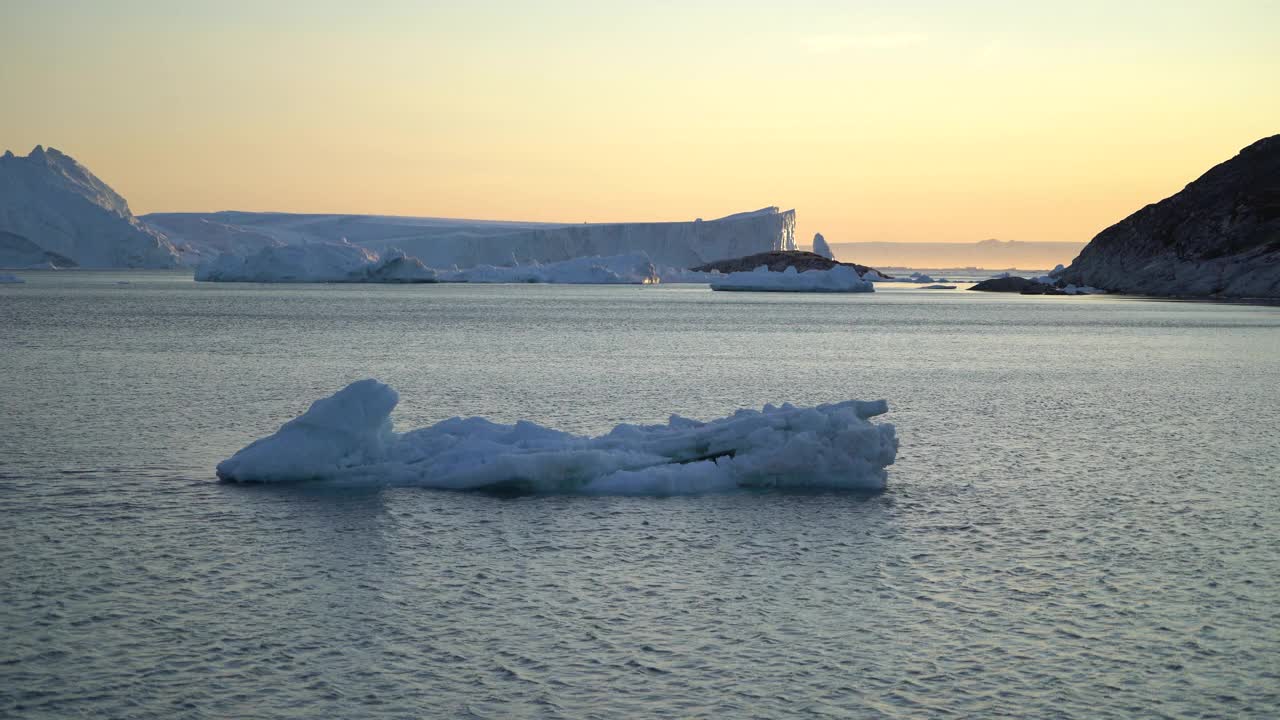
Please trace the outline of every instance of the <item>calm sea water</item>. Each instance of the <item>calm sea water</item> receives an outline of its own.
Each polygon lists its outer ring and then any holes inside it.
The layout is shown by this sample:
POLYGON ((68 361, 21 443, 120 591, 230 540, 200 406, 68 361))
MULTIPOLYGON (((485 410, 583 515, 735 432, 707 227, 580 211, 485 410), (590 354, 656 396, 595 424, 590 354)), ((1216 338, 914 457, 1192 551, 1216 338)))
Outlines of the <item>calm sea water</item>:
POLYGON ((886 288, 870 296, 719 294, 700 287, 395 286, 267 286, 196 284, 175 273, 31 273, 26 284, 0 288, 0 717, 992 717, 1276 717, 1280 705, 1280 308, 1091 297, 1030 297, 886 288), (454 415, 523 418, 577 432, 600 432, 621 421, 661 422, 672 412, 706 419, 765 402, 888 398, 902 447, 884 494, 747 492, 693 497, 499 497, 408 488, 248 487, 216 483, 214 464, 348 382, 372 375, 399 389, 398 428, 418 427, 454 415))

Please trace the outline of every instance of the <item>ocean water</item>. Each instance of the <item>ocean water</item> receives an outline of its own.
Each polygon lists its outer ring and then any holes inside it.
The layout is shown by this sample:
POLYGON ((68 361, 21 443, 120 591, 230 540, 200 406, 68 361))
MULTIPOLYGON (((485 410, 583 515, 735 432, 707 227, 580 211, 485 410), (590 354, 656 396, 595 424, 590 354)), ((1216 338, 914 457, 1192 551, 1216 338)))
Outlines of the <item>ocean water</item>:
POLYGON ((28 272, 26 284, 0 289, 0 717, 281 717, 1276 717, 1280 704, 1280 308, 1097 297, 1028 297, 887 287, 863 296, 712 293, 704 287, 402 286, 271 286, 196 284, 177 273, 28 272), (671 412, 706 419, 765 403, 887 398, 902 445, 885 493, 751 492, 672 497, 493 496, 401 487, 239 486, 215 482, 213 465, 352 380, 375 376, 401 391, 396 426, 406 430, 459 414, 535 422, 591 434, 621 422, 662 422, 671 412))

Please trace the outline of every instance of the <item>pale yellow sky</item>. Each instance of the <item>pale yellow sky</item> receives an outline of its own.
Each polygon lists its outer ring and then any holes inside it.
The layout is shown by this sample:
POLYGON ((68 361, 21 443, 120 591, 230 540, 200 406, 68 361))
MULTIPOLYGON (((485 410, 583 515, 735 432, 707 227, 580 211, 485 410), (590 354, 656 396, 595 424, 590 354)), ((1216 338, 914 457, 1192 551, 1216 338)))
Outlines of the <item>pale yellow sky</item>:
POLYGON ((1280 132, 1279 2, 895 2, 511 2, 244 2, 9 0, 1 11, 0 145, 23 154, 38 142, 71 153, 124 195, 137 213, 220 209, 374 213, 578 222, 707 218, 771 204, 797 208, 802 243, 819 230, 831 241, 969 241, 987 238, 1082 241, 1146 203, 1161 199, 1259 137, 1280 132))

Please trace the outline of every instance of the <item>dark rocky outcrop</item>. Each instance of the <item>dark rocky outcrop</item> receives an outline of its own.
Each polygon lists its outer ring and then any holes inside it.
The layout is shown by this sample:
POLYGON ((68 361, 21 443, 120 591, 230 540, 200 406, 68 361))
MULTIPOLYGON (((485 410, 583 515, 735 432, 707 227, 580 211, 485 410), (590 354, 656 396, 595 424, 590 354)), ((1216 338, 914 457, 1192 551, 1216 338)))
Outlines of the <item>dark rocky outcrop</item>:
POLYGON ((1027 294, 1053 294, 1049 291, 1057 290, 1053 286, 1023 277, 1010 276, 1006 277, 991 278, 978 283, 967 289, 977 291, 1014 293, 1027 294))
POLYGON ((1163 296, 1280 297, 1280 134, 1263 139, 1245 148, 1235 157, 1214 167, 1177 194, 1142 209, 1097 235, 1058 278, 1059 282, 1093 286, 1117 292, 1163 296))
MULTIPOLYGON (((852 266, 861 276, 874 268, 854 263, 842 263, 815 253, 804 251, 771 251, 742 257, 717 261, 691 268, 690 270, 698 272, 718 271, 725 274, 733 272, 750 272, 761 266, 768 266, 771 272, 784 272, 789 267, 795 267, 798 273, 810 270, 827 270, 840 265, 852 266)), ((893 277, 880 273, 886 278, 893 277)))

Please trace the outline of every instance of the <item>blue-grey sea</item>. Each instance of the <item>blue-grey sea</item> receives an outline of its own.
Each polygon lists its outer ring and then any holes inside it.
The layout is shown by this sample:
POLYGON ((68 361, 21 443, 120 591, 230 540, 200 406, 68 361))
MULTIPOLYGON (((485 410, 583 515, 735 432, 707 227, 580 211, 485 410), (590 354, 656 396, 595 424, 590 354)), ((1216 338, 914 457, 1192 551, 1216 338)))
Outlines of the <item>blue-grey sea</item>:
POLYGON ((1280 714, 1280 307, 1102 297, 1028 297, 886 286, 858 296, 715 293, 703 286, 613 287, 424 285, 362 286, 199 284, 179 272, 24 272, 25 284, 0 286, 0 716, 27 718, 562 718, 1275 717, 1280 714), (901 444, 885 493, 747 491, 676 497, 510 496, 401 487, 243 486, 216 482, 214 464, 351 381, 374 376, 399 389, 398 429, 420 427, 456 415, 532 421, 580 433, 600 433, 620 422, 663 422, 670 413, 708 419, 767 403, 887 398, 901 444))

